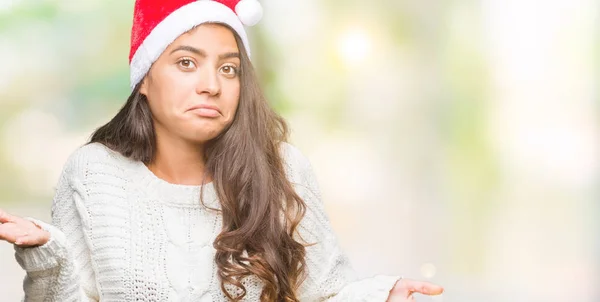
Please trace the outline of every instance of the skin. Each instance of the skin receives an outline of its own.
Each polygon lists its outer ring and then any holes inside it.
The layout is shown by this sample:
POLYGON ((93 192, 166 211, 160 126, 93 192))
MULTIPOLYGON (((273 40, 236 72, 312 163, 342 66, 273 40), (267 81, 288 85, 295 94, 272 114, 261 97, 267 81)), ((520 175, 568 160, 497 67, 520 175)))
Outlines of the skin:
MULTIPOLYGON (((240 82, 237 72, 240 65, 239 50, 232 32, 225 27, 212 24, 206 24, 197 27, 193 30, 178 37, 161 55, 153 65, 139 90, 146 96, 153 116, 157 140, 157 151, 155 160, 147 167, 159 177, 171 183, 187 185, 197 185, 211 180, 204 178, 204 164, 203 144, 219 135, 233 120, 239 102, 240 82), (204 105, 212 106, 215 110, 191 108, 204 105)), ((47 243, 51 235, 27 219, 10 214, 0 209, 0 239, 24 248, 36 247, 47 243)), ((433 295, 441 294, 444 288, 430 283, 405 279, 400 279, 390 291, 387 302, 403 302, 414 301, 414 293, 433 295)))
POLYGON ((204 167, 203 145, 218 135, 233 121, 239 101, 240 83, 238 72, 240 64, 239 50, 232 32, 225 27, 211 24, 200 26, 176 39, 163 53, 153 65, 139 90, 146 96, 153 116, 157 140, 157 156, 148 168, 158 176, 172 183, 195 185, 202 183, 204 167), (189 110, 202 105, 213 106, 219 111, 214 117, 210 116, 214 111, 203 109, 189 110))

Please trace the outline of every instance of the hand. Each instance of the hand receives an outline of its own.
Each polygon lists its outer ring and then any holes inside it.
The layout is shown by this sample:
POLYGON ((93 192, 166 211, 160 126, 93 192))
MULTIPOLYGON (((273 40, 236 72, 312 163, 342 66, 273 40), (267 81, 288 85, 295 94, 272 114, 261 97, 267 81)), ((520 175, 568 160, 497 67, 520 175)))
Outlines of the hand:
POLYGON ((0 239, 19 246, 22 247, 33 247, 45 244, 50 238, 50 233, 42 229, 31 221, 17 216, 12 215, 0 209, 0 239))
POLYGON ((444 289, 440 286, 427 282, 417 281, 403 278, 396 282, 396 283, 390 292, 387 302, 404 302, 415 301, 413 294, 415 293, 419 293, 427 295, 438 295, 442 293, 444 289))

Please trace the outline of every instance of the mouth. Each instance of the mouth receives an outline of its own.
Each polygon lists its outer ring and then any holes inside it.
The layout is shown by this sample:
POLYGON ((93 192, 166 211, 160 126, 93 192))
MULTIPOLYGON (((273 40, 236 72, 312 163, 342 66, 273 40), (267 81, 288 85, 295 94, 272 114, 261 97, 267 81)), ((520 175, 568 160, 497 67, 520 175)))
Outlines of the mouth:
POLYGON ((191 108, 186 111, 188 111, 202 117, 208 117, 212 118, 221 116, 222 114, 220 110, 215 106, 207 105, 199 105, 191 108))

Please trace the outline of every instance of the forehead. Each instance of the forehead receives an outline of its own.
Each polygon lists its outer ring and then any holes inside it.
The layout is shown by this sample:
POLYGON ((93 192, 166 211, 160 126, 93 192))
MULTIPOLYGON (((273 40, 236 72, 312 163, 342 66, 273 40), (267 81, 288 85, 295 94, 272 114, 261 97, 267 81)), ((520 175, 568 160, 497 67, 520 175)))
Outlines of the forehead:
POLYGON ((179 36, 168 48, 169 49, 183 45, 188 45, 208 51, 214 50, 217 51, 238 51, 236 40, 233 32, 227 27, 220 24, 208 23, 206 24, 202 24, 179 36))

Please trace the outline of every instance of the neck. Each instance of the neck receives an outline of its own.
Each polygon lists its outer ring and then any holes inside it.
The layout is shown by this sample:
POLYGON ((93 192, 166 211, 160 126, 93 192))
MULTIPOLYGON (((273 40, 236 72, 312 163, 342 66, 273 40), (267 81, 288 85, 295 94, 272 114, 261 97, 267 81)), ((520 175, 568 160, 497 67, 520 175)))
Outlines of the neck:
POLYGON ((166 135, 160 135, 157 131, 156 144, 156 151, 154 159, 148 166, 149 170, 153 172, 158 177, 170 183, 185 185, 201 185, 210 181, 210 177, 205 175, 205 171, 204 148, 203 144, 194 143, 178 138, 166 135))

